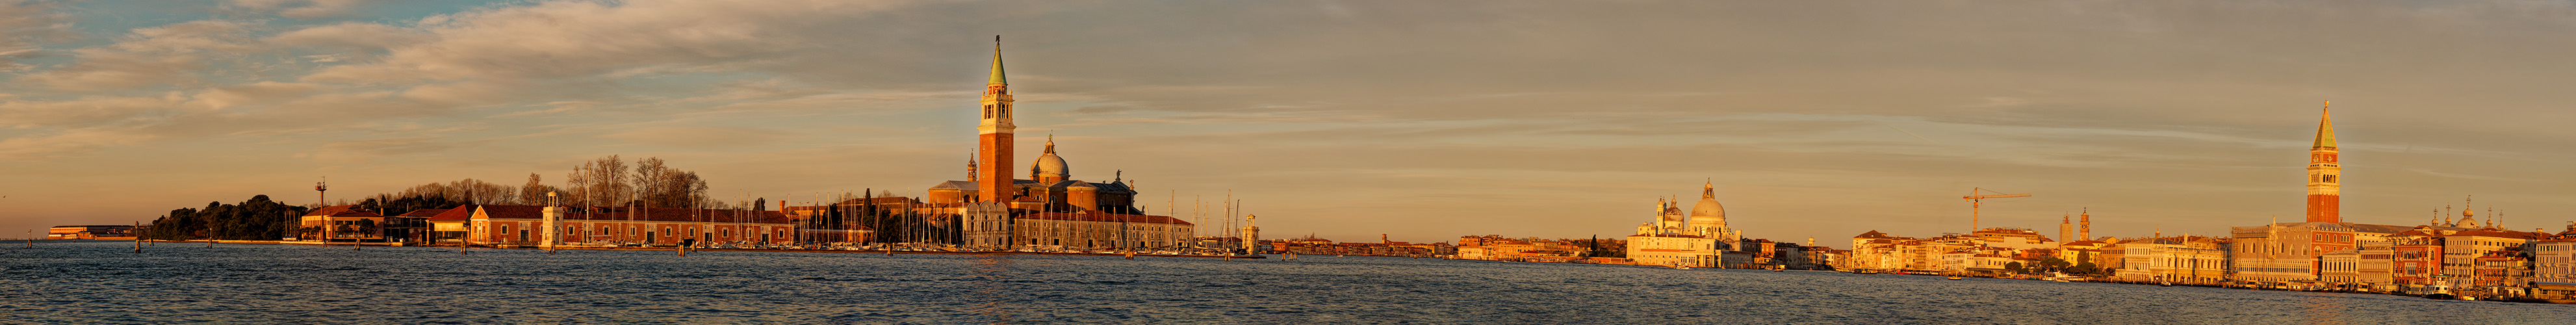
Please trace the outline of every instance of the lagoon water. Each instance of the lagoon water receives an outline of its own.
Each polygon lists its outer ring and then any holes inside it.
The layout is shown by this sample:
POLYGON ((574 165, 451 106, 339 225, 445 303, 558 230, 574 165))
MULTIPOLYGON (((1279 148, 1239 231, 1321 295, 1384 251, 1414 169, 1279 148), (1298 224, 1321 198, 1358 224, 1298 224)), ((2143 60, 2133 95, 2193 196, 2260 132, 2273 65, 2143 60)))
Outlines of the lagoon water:
POLYGON ((1657 324, 1661 323, 1866 324, 2286 324, 2576 324, 2576 306, 2431 300, 2394 296, 1983 279, 1948 281, 1937 277, 1739 270, 1680 270, 1634 267, 1363 257, 1302 256, 1298 261, 1007 255, 937 255, 743 252, 595 251, 476 250, 460 257, 453 248, 336 247, 159 243, 135 255, 126 241, 46 241, 29 250, 14 242, 0 247, 0 323, 760 323, 813 324, 1098 323, 1406 323, 1657 324))

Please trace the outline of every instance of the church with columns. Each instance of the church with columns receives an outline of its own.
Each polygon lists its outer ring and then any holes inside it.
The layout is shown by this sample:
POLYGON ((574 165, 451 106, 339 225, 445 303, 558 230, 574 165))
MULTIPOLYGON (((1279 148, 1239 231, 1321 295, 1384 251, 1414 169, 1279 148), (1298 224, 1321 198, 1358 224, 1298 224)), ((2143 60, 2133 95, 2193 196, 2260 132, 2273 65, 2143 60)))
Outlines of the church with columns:
POLYGON ((1148 215, 1136 207, 1134 183, 1113 172, 1111 181, 1095 182, 1074 179, 1069 163, 1058 152, 1051 135, 1044 145, 1043 152, 1030 164, 1028 178, 1018 178, 1013 167, 1015 145, 1014 100, 1008 87, 997 37, 989 80, 980 102, 978 148, 968 164, 968 180, 947 181, 929 188, 924 201, 935 206, 952 207, 961 218, 959 244, 969 249, 1002 250, 1032 247, 1087 249, 1154 249, 1179 248, 1194 240, 1194 224, 1167 216, 1148 215))
POLYGON ((1723 267, 1744 265, 1754 262, 1756 252, 1746 245, 1740 232, 1727 225, 1723 208, 1715 198, 1713 184, 1704 184, 1702 198, 1693 204, 1686 218, 1677 200, 1666 201, 1660 199, 1655 209, 1656 220, 1639 225, 1637 234, 1629 236, 1626 251, 1628 258, 1640 265, 1652 265, 1698 267, 1723 267))

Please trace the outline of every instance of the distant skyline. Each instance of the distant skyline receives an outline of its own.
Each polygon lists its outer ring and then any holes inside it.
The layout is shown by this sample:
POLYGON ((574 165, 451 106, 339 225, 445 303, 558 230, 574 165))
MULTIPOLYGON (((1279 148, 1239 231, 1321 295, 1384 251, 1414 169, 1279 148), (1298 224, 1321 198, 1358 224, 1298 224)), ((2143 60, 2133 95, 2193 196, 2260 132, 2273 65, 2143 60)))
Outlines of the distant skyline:
POLYGON ((1451 241, 1466 234, 1556 238, 1621 237, 1649 219, 1658 196, 1694 200, 1703 181, 1713 182, 1730 224, 1747 237, 1842 246, 1865 230, 1920 237, 1968 230, 1970 187, 2035 195, 1985 203, 1983 225, 2030 228, 2052 236, 2060 216, 2090 208, 2096 236, 2221 235, 2228 227, 2302 219, 2304 166, 2322 102, 2331 99, 2344 168, 2342 215, 2347 222, 2416 225, 2473 194, 2481 217, 2498 208, 2512 229, 2563 229, 2576 211, 2569 148, 2576 148, 2576 95, 2564 89, 2576 71, 2576 3, 2517 1, 1840 1, 1290 1, 1256 2, 1128 1, 485 1, 243 0, 175 3, 0 1, 0 178, 0 234, 60 225, 146 222, 170 210, 265 195, 290 204, 313 203, 312 183, 328 175, 336 198, 469 178, 517 186, 532 172, 557 185, 575 163, 608 155, 659 157, 708 179, 715 196, 798 200, 871 188, 911 197, 942 181, 963 179, 993 35, 1002 35, 1019 106, 1019 157, 1036 157, 1042 135, 1053 134, 1076 180, 1138 179, 1141 203, 1159 214, 1174 198, 1185 218, 1194 195, 1215 203, 1231 189, 1272 239, 1315 234, 1339 241, 1451 241))

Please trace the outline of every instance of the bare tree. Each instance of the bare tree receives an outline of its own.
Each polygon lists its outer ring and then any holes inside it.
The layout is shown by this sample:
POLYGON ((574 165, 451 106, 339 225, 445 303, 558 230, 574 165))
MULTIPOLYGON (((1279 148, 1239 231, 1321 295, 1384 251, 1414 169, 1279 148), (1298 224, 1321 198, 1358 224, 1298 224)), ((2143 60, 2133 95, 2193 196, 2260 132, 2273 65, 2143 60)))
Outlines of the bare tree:
POLYGON ((642 200, 641 205, 649 207, 671 207, 668 195, 671 171, 667 167, 664 160, 657 157, 649 157, 637 160, 632 180, 634 189, 639 191, 637 199, 642 200))

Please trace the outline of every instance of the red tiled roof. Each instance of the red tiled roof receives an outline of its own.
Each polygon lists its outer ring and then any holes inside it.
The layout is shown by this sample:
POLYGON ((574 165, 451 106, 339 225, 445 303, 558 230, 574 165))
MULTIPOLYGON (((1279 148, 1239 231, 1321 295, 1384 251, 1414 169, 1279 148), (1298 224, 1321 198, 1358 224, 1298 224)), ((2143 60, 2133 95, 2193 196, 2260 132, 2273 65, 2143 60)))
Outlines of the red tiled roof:
POLYGON ((1649 234, 1645 235, 1633 235, 1629 237, 1653 237, 1676 238, 1704 238, 1703 236, 1693 235, 1665 234, 1649 234))
MULTIPOLYGON (((355 211, 355 205, 339 205, 335 206, 329 206, 307 212, 304 216, 358 216, 356 215, 343 215, 342 213, 352 212, 354 211, 364 213, 363 211, 355 211)), ((381 216, 368 213, 371 216, 381 216)))
POLYGON ((2453 234, 2450 236, 2477 236, 2507 238, 2526 239, 2537 239, 2547 236, 2542 233, 2502 230, 2482 230, 2473 230, 2461 231, 2453 234))
POLYGON ((355 205, 340 205, 319 209, 307 214, 306 216, 352 217, 381 217, 381 214, 361 210, 357 210, 355 205))
POLYGON ((921 203, 921 201, 906 197, 894 196, 887 197, 865 198, 853 198, 839 202, 838 204, 850 205, 855 204, 867 204, 871 201, 876 204, 881 205, 917 204, 921 203))
POLYGON ((478 206, 469 204, 457 208, 447 209, 436 215, 430 217, 429 220, 435 220, 439 221, 450 220, 470 220, 474 212, 478 206))
POLYGON ((1107 213, 1096 211, 1087 211, 1077 213, 1055 212, 1045 212, 1018 216, 1019 219, 1056 220, 1116 222, 1173 224, 1178 225, 1194 225, 1189 222, 1166 216, 1140 215, 1107 213))
POLYGON ((404 217, 430 217, 438 215, 450 209, 420 209, 398 215, 404 217))

